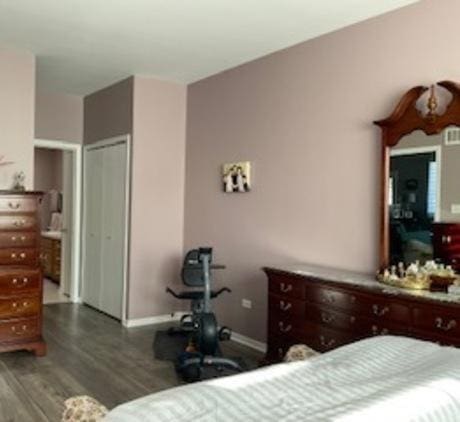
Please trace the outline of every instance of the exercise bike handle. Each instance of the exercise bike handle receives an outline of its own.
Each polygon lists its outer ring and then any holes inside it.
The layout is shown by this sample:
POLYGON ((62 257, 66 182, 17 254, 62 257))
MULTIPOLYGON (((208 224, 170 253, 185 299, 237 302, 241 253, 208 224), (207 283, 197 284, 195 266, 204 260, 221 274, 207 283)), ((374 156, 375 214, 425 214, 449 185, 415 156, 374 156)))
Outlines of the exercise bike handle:
POLYGON ((171 294, 172 295, 176 298, 180 299, 180 295, 179 297, 173 290, 168 287, 166 288, 166 292, 171 294))
POLYGON ((215 297, 216 297, 225 292, 231 293, 232 292, 230 288, 226 287, 224 287, 220 289, 215 293, 215 297))

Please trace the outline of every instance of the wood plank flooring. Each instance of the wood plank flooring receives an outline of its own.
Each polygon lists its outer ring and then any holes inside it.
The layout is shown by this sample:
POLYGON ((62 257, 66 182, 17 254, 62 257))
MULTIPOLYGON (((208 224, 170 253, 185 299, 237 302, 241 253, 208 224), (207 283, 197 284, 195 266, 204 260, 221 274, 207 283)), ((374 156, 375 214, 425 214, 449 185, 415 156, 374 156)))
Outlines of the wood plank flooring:
MULTIPOLYGON (((110 409, 121 403, 155 392, 176 386, 180 383, 170 362, 155 360, 153 356, 152 343, 155 330, 166 328, 160 325, 129 329, 123 328, 119 322, 86 306, 66 303, 44 306, 44 334, 48 347, 48 355, 38 359, 28 352, 0 353, 0 422, 40 422, 44 421, 59 422, 62 414, 64 400, 72 396, 85 394, 94 397, 110 409)), ((256 367, 258 360, 262 357, 259 353, 233 342, 227 342, 223 344, 224 353, 244 358, 249 367, 256 367)))

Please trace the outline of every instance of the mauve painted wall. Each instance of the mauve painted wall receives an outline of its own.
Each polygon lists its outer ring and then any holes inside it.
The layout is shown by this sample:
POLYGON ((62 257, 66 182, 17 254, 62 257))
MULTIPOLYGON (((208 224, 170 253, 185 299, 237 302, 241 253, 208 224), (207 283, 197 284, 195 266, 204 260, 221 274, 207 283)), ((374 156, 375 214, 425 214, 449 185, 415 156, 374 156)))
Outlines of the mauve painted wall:
POLYGON ((24 171, 26 178, 26 188, 33 188, 33 148, 34 126, 35 78, 35 58, 32 54, 8 49, 0 46, 0 156, 4 156, 7 161, 14 161, 13 165, 5 167, 0 167, 0 188, 10 188, 13 183, 13 174, 18 171, 24 171))
POLYGON ((182 257, 184 223, 185 155, 186 102, 186 86, 135 76, 134 82, 132 165, 130 267, 129 303, 128 310, 130 319, 166 314, 178 309, 180 305, 164 292, 167 285, 179 284, 179 274, 182 257))
POLYGON ((35 148, 34 151, 35 154, 34 159, 34 189, 44 192, 45 194, 42 201, 41 212, 41 228, 44 230, 49 227, 51 220, 51 205, 49 192, 52 190, 62 191, 63 163, 63 152, 59 150, 40 148, 35 148))
POLYGON ((401 96, 408 88, 445 79, 460 80, 460 57, 454 48, 460 41, 457 18, 460 14, 460 2, 456 0, 427 0, 392 13, 358 24, 255 61, 191 85, 188 89, 185 224, 185 248, 205 243, 214 246, 217 260, 227 264, 227 271, 217 275, 217 284, 227 284, 234 292, 214 301, 221 323, 229 325, 237 332, 264 341, 266 329, 267 285, 261 266, 300 262, 308 262, 368 272, 376 270, 378 249, 379 130, 371 124, 373 120, 387 116, 401 96), (225 194, 221 192, 220 165, 235 160, 253 161, 254 181, 253 192, 246 194, 225 194), (241 298, 252 299, 253 310, 241 308, 241 298))
POLYGON ((100 140, 126 134, 132 133, 132 116, 133 94, 133 77, 131 77, 84 97, 84 132, 83 139, 86 144, 100 140))
POLYGON ((82 143, 83 139, 83 97, 64 93, 48 92, 37 90, 35 101, 35 138, 50 140, 60 140, 69 142, 82 143))

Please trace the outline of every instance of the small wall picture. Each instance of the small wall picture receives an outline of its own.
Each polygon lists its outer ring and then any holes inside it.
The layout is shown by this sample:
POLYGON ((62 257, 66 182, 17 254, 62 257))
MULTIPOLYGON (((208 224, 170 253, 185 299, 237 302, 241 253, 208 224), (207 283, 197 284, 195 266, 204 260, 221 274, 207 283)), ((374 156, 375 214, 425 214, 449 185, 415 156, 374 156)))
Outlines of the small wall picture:
POLYGON ((244 162, 227 163, 222 166, 222 178, 223 188, 224 192, 228 193, 239 192, 241 193, 250 191, 251 185, 250 172, 251 168, 251 164, 248 160, 244 162))

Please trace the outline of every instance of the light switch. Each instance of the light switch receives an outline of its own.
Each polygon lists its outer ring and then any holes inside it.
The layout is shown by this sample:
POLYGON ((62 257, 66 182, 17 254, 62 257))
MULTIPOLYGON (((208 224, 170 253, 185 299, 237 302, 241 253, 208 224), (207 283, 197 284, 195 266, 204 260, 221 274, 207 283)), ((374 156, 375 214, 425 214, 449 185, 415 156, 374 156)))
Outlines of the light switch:
POLYGON ((451 204, 451 213, 454 214, 460 214, 460 204, 451 204))

